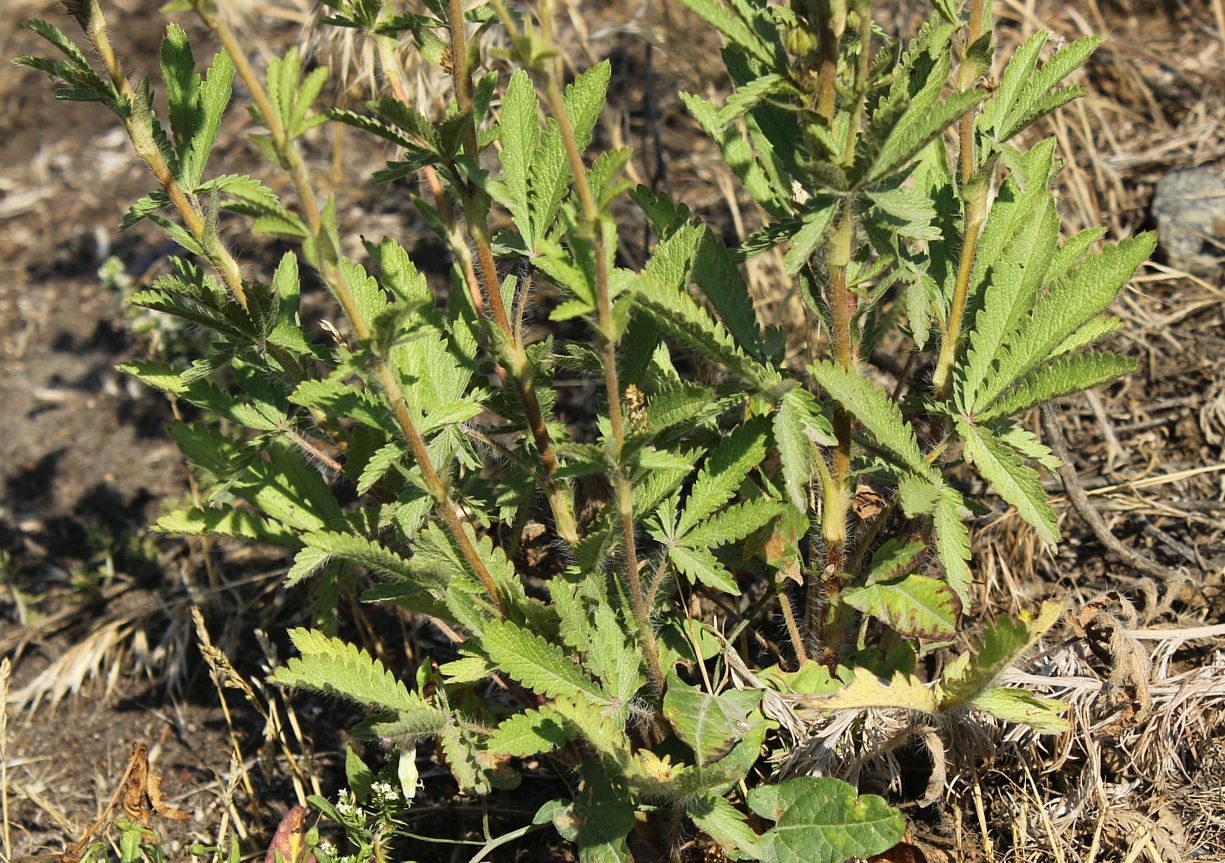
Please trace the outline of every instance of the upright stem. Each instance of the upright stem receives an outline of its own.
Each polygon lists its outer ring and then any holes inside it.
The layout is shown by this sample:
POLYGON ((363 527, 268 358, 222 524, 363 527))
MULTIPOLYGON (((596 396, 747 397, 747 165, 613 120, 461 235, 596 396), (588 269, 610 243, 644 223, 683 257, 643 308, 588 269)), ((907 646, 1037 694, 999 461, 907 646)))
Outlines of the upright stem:
MULTIPOLYGON (((947 399, 951 392, 952 372, 964 324, 964 316, 978 243, 985 216, 989 185, 987 177, 978 175, 975 150, 974 127, 977 111, 969 111, 961 118, 959 126, 959 181, 964 212, 962 245, 947 324, 944 332, 933 378, 933 385, 939 398, 947 399)), ((984 0, 972 0, 963 40, 961 61, 958 71, 958 89, 965 92, 974 86, 978 71, 970 56, 971 46, 980 38, 984 16, 984 0)))
MULTIPOLYGON (((488 206, 477 191, 458 187, 462 200, 465 223, 476 254, 476 271, 484 286, 491 318, 501 335, 507 368, 515 384, 542 466, 545 480, 544 486, 559 537, 572 546, 578 542, 578 529, 571 496, 565 485, 556 478, 559 462, 533 382, 534 372, 527 352, 509 318, 502 296, 488 228, 488 206)), ((467 66, 468 47, 462 0, 450 0, 448 9, 451 34, 452 71, 458 107, 472 117, 464 129, 464 147, 467 156, 474 160, 480 156, 473 105, 471 80, 467 66)))
MULTIPOLYGON (((234 298, 245 311, 248 304, 240 268, 237 262, 224 245, 194 197, 179 185, 143 118, 134 112, 122 118, 122 123, 139 157, 149 168, 182 219, 187 230, 198 243, 234 298)), ((134 108, 137 100, 110 42, 103 13, 97 0, 90 0, 78 19, 94 46, 116 91, 134 108)), ((152 110, 148 105, 143 110, 152 110)))
MULTIPOLYGON (((371 365, 374 378, 386 397, 396 421, 421 471, 427 489, 435 501, 437 511, 460 554, 495 604, 499 613, 505 614, 504 601, 493 578, 464 527, 463 521, 454 502, 450 499, 446 484, 435 468, 423 438, 409 412, 400 382, 382 354, 375 350, 372 354, 371 365)), ((286 133, 264 87, 225 20, 217 12, 207 11, 201 3, 196 9, 204 23, 213 31, 229 55, 263 118, 277 151, 287 166, 310 230, 317 243, 325 243, 327 232, 315 198, 309 170, 292 138, 286 133)), ((359 341, 369 343, 373 333, 337 261, 338 250, 321 247, 317 256, 320 274, 336 296, 359 341)))
MULTIPOLYGON (((596 328, 601 347, 602 362, 608 401, 611 442, 612 484, 621 528, 625 579, 639 638, 652 684, 662 692, 664 678, 657 644, 650 620, 650 607, 640 577, 634 525, 633 489, 622 462, 625 439, 625 426, 617 367, 618 340, 613 316, 603 221, 588 182, 586 166, 566 110, 560 80, 559 60, 544 62, 539 70, 550 111, 556 122, 564 144, 573 179, 574 188, 579 201, 582 233, 592 242, 597 276, 596 328)), ((552 45, 552 0, 544 0, 540 10, 541 32, 543 44, 552 45)), ((517 28, 501 0, 494 0, 494 7, 514 43, 520 38, 517 28)))
MULTIPOLYGON (((851 501, 852 416, 838 406, 833 414, 836 444, 828 470, 821 470, 823 492, 822 535, 825 546, 825 557, 821 572, 810 578, 806 589, 805 630, 818 633, 821 661, 832 665, 836 660, 842 638, 840 623, 840 594, 846 580, 847 519, 851 501)), ((853 322, 856 300, 847 283, 847 273, 854 246, 855 219, 851 200, 841 202, 835 226, 826 244, 826 261, 829 277, 830 330, 834 361, 844 370, 855 371, 858 363, 854 341, 853 322)), ((846 164, 852 160, 870 71, 871 20, 865 9, 861 14, 860 45, 854 91, 857 102, 852 109, 842 159, 846 164)), ((836 74, 838 35, 832 13, 824 13, 821 22, 823 61, 830 56, 834 62, 828 78, 836 74)), ((828 125, 832 127, 836 105, 825 100, 824 89, 827 76, 823 70, 821 81, 823 91, 819 109, 828 125)))

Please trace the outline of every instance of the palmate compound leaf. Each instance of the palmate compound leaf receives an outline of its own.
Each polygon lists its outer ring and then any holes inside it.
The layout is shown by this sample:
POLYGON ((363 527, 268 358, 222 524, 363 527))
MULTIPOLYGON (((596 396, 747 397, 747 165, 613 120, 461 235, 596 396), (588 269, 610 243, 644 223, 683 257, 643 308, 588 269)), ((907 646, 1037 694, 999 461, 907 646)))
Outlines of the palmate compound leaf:
POLYGON ((976 416, 983 414, 994 401, 1021 378, 1047 359, 1054 349, 1107 307, 1113 301, 1140 264, 1152 254, 1156 244, 1156 234, 1146 233, 1126 240, 1086 258, 1082 264, 1038 300, 1032 314, 1009 341, 1009 345, 997 355, 997 363, 978 389, 970 412, 976 416))
POLYGON ((1050 504, 1037 472, 1018 456, 1014 451, 987 430, 960 419, 957 422, 958 433, 964 442, 966 457, 973 463, 980 474, 1005 501, 1015 507, 1019 515, 1032 526, 1045 543, 1050 546, 1056 545, 1060 537, 1055 514, 1050 504))
POLYGON ((777 822, 774 827, 761 837, 762 859, 771 863, 840 863, 853 857, 868 857, 886 851, 902 839, 905 827, 903 816, 877 795, 857 795, 855 787, 835 778, 806 776, 791 779, 776 785, 763 785, 750 791, 748 801, 750 808, 760 816, 777 822))
POLYGON ((885 623, 902 635, 933 640, 954 636, 958 630, 957 625, 962 603, 946 582, 927 576, 912 574, 894 581, 878 582, 864 587, 847 589, 843 593, 843 600, 848 605, 885 623))
POLYGON ((699 766, 718 759, 728 753, 738 740, 763 721, 756 713, 763 692, 730 690, 717 695, 710 694, 682 680, 672 671, 668 676, 663 703, 663 713, 680 738, 693 749, 699 766))

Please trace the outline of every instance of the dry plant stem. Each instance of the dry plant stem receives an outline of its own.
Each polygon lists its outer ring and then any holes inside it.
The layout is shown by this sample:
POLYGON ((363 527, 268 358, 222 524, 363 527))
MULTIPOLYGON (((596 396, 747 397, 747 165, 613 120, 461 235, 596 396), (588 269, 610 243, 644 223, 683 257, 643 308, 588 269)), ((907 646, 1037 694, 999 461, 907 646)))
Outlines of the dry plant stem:
POLYGON ((776 591, 777 598, 796 660, 797 667, 802 666, 807 658, 807 653, 804 640, 784 584, 780 584, 776 591))
MULTIPOLYGON (((597 267, 597 335, 600 340, 613 449, 611 453, 613 488, 621 528, 625 577, 639 638, 652 684, 658 692, 663 690, 663 677, 658 648, 650 620, 650 608, 642 586, 638 563, 633 516, 633 489, 622 463, 625 432, 617 367, 617 340, 610 293, 608 266, 602 220, 587 180, 586 166, 565 107, 561 86, 558 62, 544 62, 541 72, 547 101, 564 143, 580 208, 583 232, 590 238, 597 267)), ((545 45, 551 45, 552 2, 544 2, 540 10, 542 35, 545 45)), ((494 0, 494 6, 514 42, 519 38, 517 28, 500 0, 494 0)))
MULTIPOLYGON (((402 388, 396 376, 378 351, 372 351, 370 363, 374 378, 387 399, 397 423, 406 439, 443 523, 461 555, 501 613, 505 612, 504 603, 495 583, 464 527, 458 511, 432 461, 425 443, 408 410, 402 388)), ((326 231, 315 199, 309 171, 294 142, 286 133, 265 89, 225 20, 218 14, 204 11, 201 5, 199 14, 204 23, 214 32, 229 55, 265 122, 277 151, 285 161, 313 237, 319 245, 326 241, 326 231)), ((369 344, 372 332, 336 260, 337 249, 320 248, 317 256, 321 275, 332 288, 359 341, 369 344)))
MULTIPOLYGON (((964 315, 977 247, 986 211, 988 188, 987 177, 975 175, 974 122, 978 112, 972 109, 961 118, 959 126, 959 179, 965 214, 962 246, 946 330, 944 332, 933 378, 933 385, 940 398, 947 399, 951 390, 953 369, 964 323, 964 315)), ((975 82, 975 69, 968 56, 971 47, 981 35, 985 0, 972 0, 963 42, 961 63, 958 72, 958 89, 963 92, 972 88, 975 82)))
MULTIPOLYGON (((243 309, 247 310, 247 300, 240 268, 220 239, 198 204, 178 183, 147 126, 142 123, 143 113, 134 111, 120 119, 139 157, 149 168, 182 219, 187 230, 200 245, 209 261, 221 276, 228 290, 243 309)), ((137 100, 110 42, 103 13, 97 0, 91 0, 77 18, 93 45, 120 97, 135 109, 137 100)))
POLYGON ((1176 578, 1177 574, 1147 557, 1132 550, 1115 537, 1090 500, 1079 480, 1065 439, 1059 424, 1059 418, 1052 407, 1044 405, 1040 408, 1043 429, 1048 445, 1062 463, 1058 472, 1069 501, 1078 514, 1105 548, 1125 565, 1164 582, 1176 578))
MULTIPOLYGON (((527 353, 509 319, 502 296, 490 240, 487 209, 474 192, 460 189, 466 227, 476 252, 477 272, 483 283, 491 318, 501 334, 508 370, 514 381, 546 478, 544 489, 552 510, 557 533, 571 547, 579 541, 578 529, 572 501, 568 488, 556 479, 559 463, 533 383, 533 371, 527 353)), ((452 73, 459 110, 469 113, 470 119, 464 130, 464 149, 469 158, 475 160, 480 156, 473 105, 471 78, 467 66, 468 48, 462 0, 450 0, 448 9, 451 38, 452 73)))
POLYGON ((7 709, 11 664, 8 656, 0 659, 0 822, 2 822, 2 835, 5 860, 12 860, 11 833, 8 797, 9 786, 7 771, 8 766, 7 743, 7 709))

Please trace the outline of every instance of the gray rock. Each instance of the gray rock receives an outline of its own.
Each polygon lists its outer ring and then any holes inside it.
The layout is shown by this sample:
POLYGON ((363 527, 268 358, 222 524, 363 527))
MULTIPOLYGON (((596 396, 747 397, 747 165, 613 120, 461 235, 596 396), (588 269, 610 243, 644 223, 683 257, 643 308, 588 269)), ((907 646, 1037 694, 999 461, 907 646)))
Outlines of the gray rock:
POLYGON ((1157 223, 1160 244, 1170 265, 1197 275, 1218 276, 1225 272, 1225 163, 1171 171, 1159 181, 1152 207, 1152 213, 1157 223))

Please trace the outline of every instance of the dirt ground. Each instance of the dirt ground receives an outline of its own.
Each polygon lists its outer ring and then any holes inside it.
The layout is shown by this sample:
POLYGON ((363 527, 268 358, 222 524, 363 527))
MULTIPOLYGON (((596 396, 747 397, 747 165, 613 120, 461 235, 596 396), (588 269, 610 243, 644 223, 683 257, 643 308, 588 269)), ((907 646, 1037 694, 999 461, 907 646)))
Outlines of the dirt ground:
MULTIPOLYGON (((343 750, 335 708, 293 705, 258 684, 274 657, 248 631, 281 632, 304 612, 275 588, 285 562, 267 554, 190 544, 153 535, 145 529, 164 505, 189 494, 185 469, 163 429, 172 412, 165 400, 127 382, 113 367, 144 349, 127 327, 116 293, 98 275, 104 260, 115 255, 133 280, 155 275, 168 246, 152 232, 116 230, 124 209, 149 187, 108 114, 96 107, 55 102, 44 77, 0 64, 0 392, 0 652, 14 659, 5 758, 15 856, 57 853, 80 836, 108 801, 135 741, 148 743, 173 804, 193 815, 189 823, 167 827, 176 861, 193 837, 210 842, 224 820, 256 851, 303 788, 335 789, 343 750), (203 607, 207 628, 254 690, 226 690, 225 707, 196 647, 190 607, 203 607), (289 754, 265 743, 266 714, 273 709, 302 730, 270 735, 288 742, 289 754), (210 577, 206 561, 225 570, 224 587, 210 577)), ((1225 621, 1225 291, 1221 274, 1190 277, 1159 260, 1145 269, 1114 311, 1127 322, 1114 347, 1140 360, 1142 372, 1119 384, 1063 405, 1063 423, 1085 488, 1113 535, 1168 576, 1143 575, 1113 554, 1066 502, 1061 508, 1066 543, 1054 559, 1005 511, 984 519, 976 535, 976 558, 997 609, 1018 608, 1060 589, 1082 602, 1120 590, 1138 610, 1134 627, 1211 626, 1225 621)), ((1116 238, 1149 226, 1153 185, 1166 171, 1225 159, 1225 37, 1212 3, 1009 0, 995 5, 1009 44, 1042 25, 1069 39, 1093 31, 1110 37, 1083 77, 1090 95, 1051 126, 1070 164, 1060 199, 1071 229, 1105 223, 1116 238)), ((637 148, 634 172, 660 182, 699 213, 720 219, 732 237, 754 227, 750 204, 736 196, 676 98, 679 89, 719 90, 709 45, 668 35, 693 31, 680 2, 572 3, 574 35, 587 59, 614 58, 613 98, 621 117, 601 132, 637 148)), ((1171 842, 1198 860, 1225 860, 1224 703, 1189 736, 1175 779, 1119 773, 1149 800, 1126 804, 1142 821, 1101 822, 1108 834, 1148 836, 1134 859, 1174 860, 1171 842)), ((354 234, 422 236, 402 205, 357 182, 379 156, 363 144, 349 150, 342 220, 354 234)), ((163 25, 159 0, 111 0, 119 52, 153 74, 163 25)), ((418 808, 421 829, 475 835, 483 815, 514 817, 515 811, 453 807, 444 777, 427 778, 430 799, 418 808)), ((284 0, 279 5, 246 3, 260 40, 273 46, 298 41, 303 10, 284 0)), ((44 2, 5 0, 0 29, 0 58, 41 49, 15 22, 28 15, 63 17, 44 2)), ((1195 668, 1225 666, 1225 637, 1180 642, 1161 667, 1167 681, 1195 668)), ((252 170, 258 158, 242 136, 245 116, 232 110, 219 149, 222 170, 252 170)), ((769 290, 769 269, 752 274, 765 313, 785 316, 788 299, 769 290)), ((541 838, 498 859, 563 859, 541 838)), ((275 260, 274 250, 248 246, 245 259, 256 270, 275 260)), ((1055 859, 1022 842, 1012 859, 1055 859)), ((1008 814, 988 806, 983 817, 996 824, 1008 814)), ((537 791, 527 788, 515 804, 528 807, 537 791)), ((330 156, 322 141, 313 154, 322 164, 330 156)), ((901 3, 895 17, 907 21, 912 5, 901 3)))

